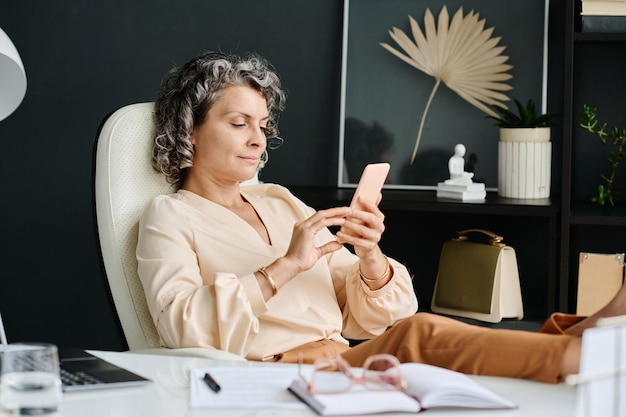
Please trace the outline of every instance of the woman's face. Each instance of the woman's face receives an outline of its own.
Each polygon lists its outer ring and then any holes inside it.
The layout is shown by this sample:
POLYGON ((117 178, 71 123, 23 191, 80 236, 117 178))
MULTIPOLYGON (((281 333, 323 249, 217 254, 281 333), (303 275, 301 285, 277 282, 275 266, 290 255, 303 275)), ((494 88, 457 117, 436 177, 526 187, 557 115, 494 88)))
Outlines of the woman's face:
POLYGON ((188 176, 196 177, 201 176, 214 182, 224 183, 245 181, 255 176, 261 155, 266 147, 266 140, 265 131, 269 118, 266 100, 260 92, 250 87, 242 86, 232 86, 224 89, 208 112, 204 123, 194 128, 191 137, 191 141, 194 146, 193 167, 189 169, 188 176))

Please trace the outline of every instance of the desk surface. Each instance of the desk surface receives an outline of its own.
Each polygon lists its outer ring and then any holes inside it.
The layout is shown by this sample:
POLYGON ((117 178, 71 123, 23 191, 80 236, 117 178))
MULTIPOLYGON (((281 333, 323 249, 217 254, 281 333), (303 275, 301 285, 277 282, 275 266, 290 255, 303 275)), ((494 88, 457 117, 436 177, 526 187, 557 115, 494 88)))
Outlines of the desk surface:
MULTIPOLYGON (((64 394, 63 417, 97 417, 101 416, 130 417, 180 417, 211 416, 230 417, 315 416, 315 413, 307 409, 301 411, 287 410, 276 411, 270 410, 189 410, 189 370, 198 367, 225 366, 268 366, 261 363, 216 361, 207 359, 149 355, 121 352, 91 351, 96 355, 155 381, 148 386, 64 394)), ((575 388, 563 384, 555 385, 503 378, 483 377, 472 377, 482 384, 519 405, 517 409, 509 410, 432 409, 426 411, 426 415, 441 416, 460 416, 511 417, 518 416, 541 417, 573 417, 576 392, 575 388)), ((387 417, 409 415, 407 414, 386 414, 387 417)), ((294 365, 272 365, 276 366, 294 366, 294 376, 298 371, 294 365)))

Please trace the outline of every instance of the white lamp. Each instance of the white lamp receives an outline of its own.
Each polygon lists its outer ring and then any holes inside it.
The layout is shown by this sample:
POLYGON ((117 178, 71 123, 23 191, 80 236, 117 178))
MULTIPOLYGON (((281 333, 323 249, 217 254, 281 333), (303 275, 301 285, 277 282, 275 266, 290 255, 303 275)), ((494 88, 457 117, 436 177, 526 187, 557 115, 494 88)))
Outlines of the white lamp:
POLYGON ((25 95, 27 84, 24 67, 17 50, 8 36, 1 28, 0 30, 0 122, 8 117, 21 103, 25 95))

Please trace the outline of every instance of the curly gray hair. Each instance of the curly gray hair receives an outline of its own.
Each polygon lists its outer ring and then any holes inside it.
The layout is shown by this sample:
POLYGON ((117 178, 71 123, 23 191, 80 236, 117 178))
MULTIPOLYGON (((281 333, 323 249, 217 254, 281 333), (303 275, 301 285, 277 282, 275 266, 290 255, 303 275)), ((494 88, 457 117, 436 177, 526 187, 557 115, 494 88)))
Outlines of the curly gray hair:
POLYGON ((165 77, 155 99, 155 121, 157 133, 152 153, 152 164, 155 170, 164 174, 168 182, 178 188, 182 187, 188 170, 192 165, 193 151, 190 136, 194 128, 204 123, 209 110, 216 101, 221 91, 229 86, 249 86, 262 93, 266 100, 270 117, 266 131, 267 138, 278 136, 277 116, 279 111, 283 110, 287 94, 281 89, 279 77, 269 62, 254 53, 243 57, 216 52, 207 52, 193 59, 180 67, 172 69, 165 77))

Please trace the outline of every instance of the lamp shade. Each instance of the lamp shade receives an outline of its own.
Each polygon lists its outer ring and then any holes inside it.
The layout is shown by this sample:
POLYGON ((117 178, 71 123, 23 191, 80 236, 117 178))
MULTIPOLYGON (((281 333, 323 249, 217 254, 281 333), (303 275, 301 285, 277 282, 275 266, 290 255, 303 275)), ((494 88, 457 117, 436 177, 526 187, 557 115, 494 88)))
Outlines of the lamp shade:
POLYGON ((0 30, 0 121, 8 117, 21 103, 25 95, 27 84, 24 67, 17 50, 8 36, 1 28, 0 30))

